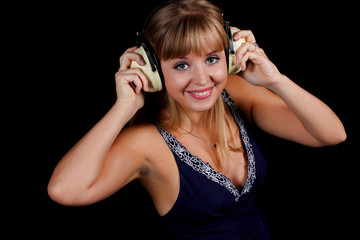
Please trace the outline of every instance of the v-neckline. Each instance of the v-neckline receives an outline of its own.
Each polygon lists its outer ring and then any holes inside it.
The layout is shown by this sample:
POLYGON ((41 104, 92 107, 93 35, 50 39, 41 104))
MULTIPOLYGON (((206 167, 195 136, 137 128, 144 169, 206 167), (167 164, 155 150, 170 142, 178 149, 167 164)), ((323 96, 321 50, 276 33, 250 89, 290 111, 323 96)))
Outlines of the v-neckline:
MULTIPOLYGON (((236 187, 232 180, 224 174, 215 169, 209 162, 203 160, 198 156, 194 154, 190 153, 192 152, 188 150, 186 146, 185 146, 180 142, 178 141, 176 137, 169 132, 167 130, 167 132, 173 139, 177 143, 179 147, 186 151, 190 157, 194 158, 201 162, 203 164, 207 166, 218 175, 225 178, 226 179, 230 182, 232 186, 240 192, 241 191, 243 187, 242 186, 236 187)), ((247 182, 248 175, 246 178, 246 180, 247 182)), ((248 162, 247 164, 247 169, 248 167, 248 162)), ((247 155, 246 151, 245 149, 245 152, 247 155)), ((244 187, 246 183, 246 182, 245 182, 244 187)), ((166 131, 165 129, 164 131, 166 131)))
POLYGON ((189 166, 195 171, 206 176, 210 180, 219 184, 227 189, 232 194, 235 196, 235 201, 237 201, 241 195, 240 189, 236 188, 230 179, 226 176, 212 167, 209 163, 204 161, 197 156, 193 155, 190 151, 177 140, 176 137, 171 134, 166 130, 158 127, 159 131, 165 140, 169 147, 179 158, 183 162, 189 166))

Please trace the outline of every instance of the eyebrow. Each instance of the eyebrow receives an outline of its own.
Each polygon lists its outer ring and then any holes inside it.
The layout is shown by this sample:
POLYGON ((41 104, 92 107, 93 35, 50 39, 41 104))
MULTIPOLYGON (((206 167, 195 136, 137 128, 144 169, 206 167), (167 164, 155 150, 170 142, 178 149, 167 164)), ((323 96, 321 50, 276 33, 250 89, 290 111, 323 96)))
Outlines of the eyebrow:
POLYGON ((209 56, 214 54, 215 53, 222 52, 220 51, 213 51, 209 53, 205 56, 209 56))
MULTIPOLYGON (((215 53, 222 52, 220 51, 214 51, 207 53, 206 56, 209 56, 214 54, 215 53)), ((176 59, 184 59, 185 60, 189 58, 185 56, 180 56, 178 57, 173 58, 176 59)))

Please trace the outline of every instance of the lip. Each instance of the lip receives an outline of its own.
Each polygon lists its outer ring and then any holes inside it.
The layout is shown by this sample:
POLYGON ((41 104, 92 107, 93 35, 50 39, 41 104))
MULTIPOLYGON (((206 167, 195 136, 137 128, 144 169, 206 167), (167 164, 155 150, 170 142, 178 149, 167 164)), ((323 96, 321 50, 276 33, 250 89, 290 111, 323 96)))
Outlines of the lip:
POLYGON ((192 90, 190 91, 186 91, 190 96, 196 99, 203 100, 201 99, 205 99, 209 97, 210 97, 213 91, 214 86, 210 87, 201 89, 192 90))

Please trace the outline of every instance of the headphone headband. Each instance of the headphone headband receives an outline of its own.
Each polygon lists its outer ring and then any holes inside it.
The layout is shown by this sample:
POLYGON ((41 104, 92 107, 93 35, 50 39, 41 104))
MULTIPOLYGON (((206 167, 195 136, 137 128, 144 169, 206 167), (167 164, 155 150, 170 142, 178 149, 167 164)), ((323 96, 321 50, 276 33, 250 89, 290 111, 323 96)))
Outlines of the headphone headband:
MULTIPOLYGON (((140 33, 143 37, 144 36, 146 27, 147 27, 148 23, 153 15, 159 10, 163 7, 170 4, 171 3, 175 1, 171 0, 169 1, 167 1, 160 4, 149 13, 143 25, 142 29, 140 33)), ((140 32, 137 32, 137 36, 139 36, 138 33, 140 32)))

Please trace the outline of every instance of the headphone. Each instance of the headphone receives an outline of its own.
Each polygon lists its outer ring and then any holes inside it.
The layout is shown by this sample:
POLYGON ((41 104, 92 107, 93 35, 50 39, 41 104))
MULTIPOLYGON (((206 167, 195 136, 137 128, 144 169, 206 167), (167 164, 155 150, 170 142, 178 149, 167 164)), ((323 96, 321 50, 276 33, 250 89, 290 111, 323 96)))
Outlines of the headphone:
MULTIPOLYGON (((150 44, 145 37, 145 30, 151 17, 161 8, 173 1, 168 1, 161 4, 152 11, 148 16, 144 24, 141 32, 136 32, 137 39, 136 44, 139 47, 134 52, 141 55, 143 57, 145 64, 144 66, 138 65, 136 61, 132 61, 130 68, 140 68, 145 74, 149 81, 149 92, 155 92, 160 91, 164 88, 165 90, 165 83, 163 73, 162 73, 160 61, 157 57, 153 48, 150 44)), ((236 32, 230 28, 230 24, 228 21, 224 21, 224 28, 227 35, 228 43, 228 47, 224 47, 226 58, 228 70, 228 75, 234 74, 238 73, 241 69, 240 65, 236 64, 236 59, 235 55, 236 51, 245 40, 243 38, 235 42, 233 40, 233 34, 236 32)))

